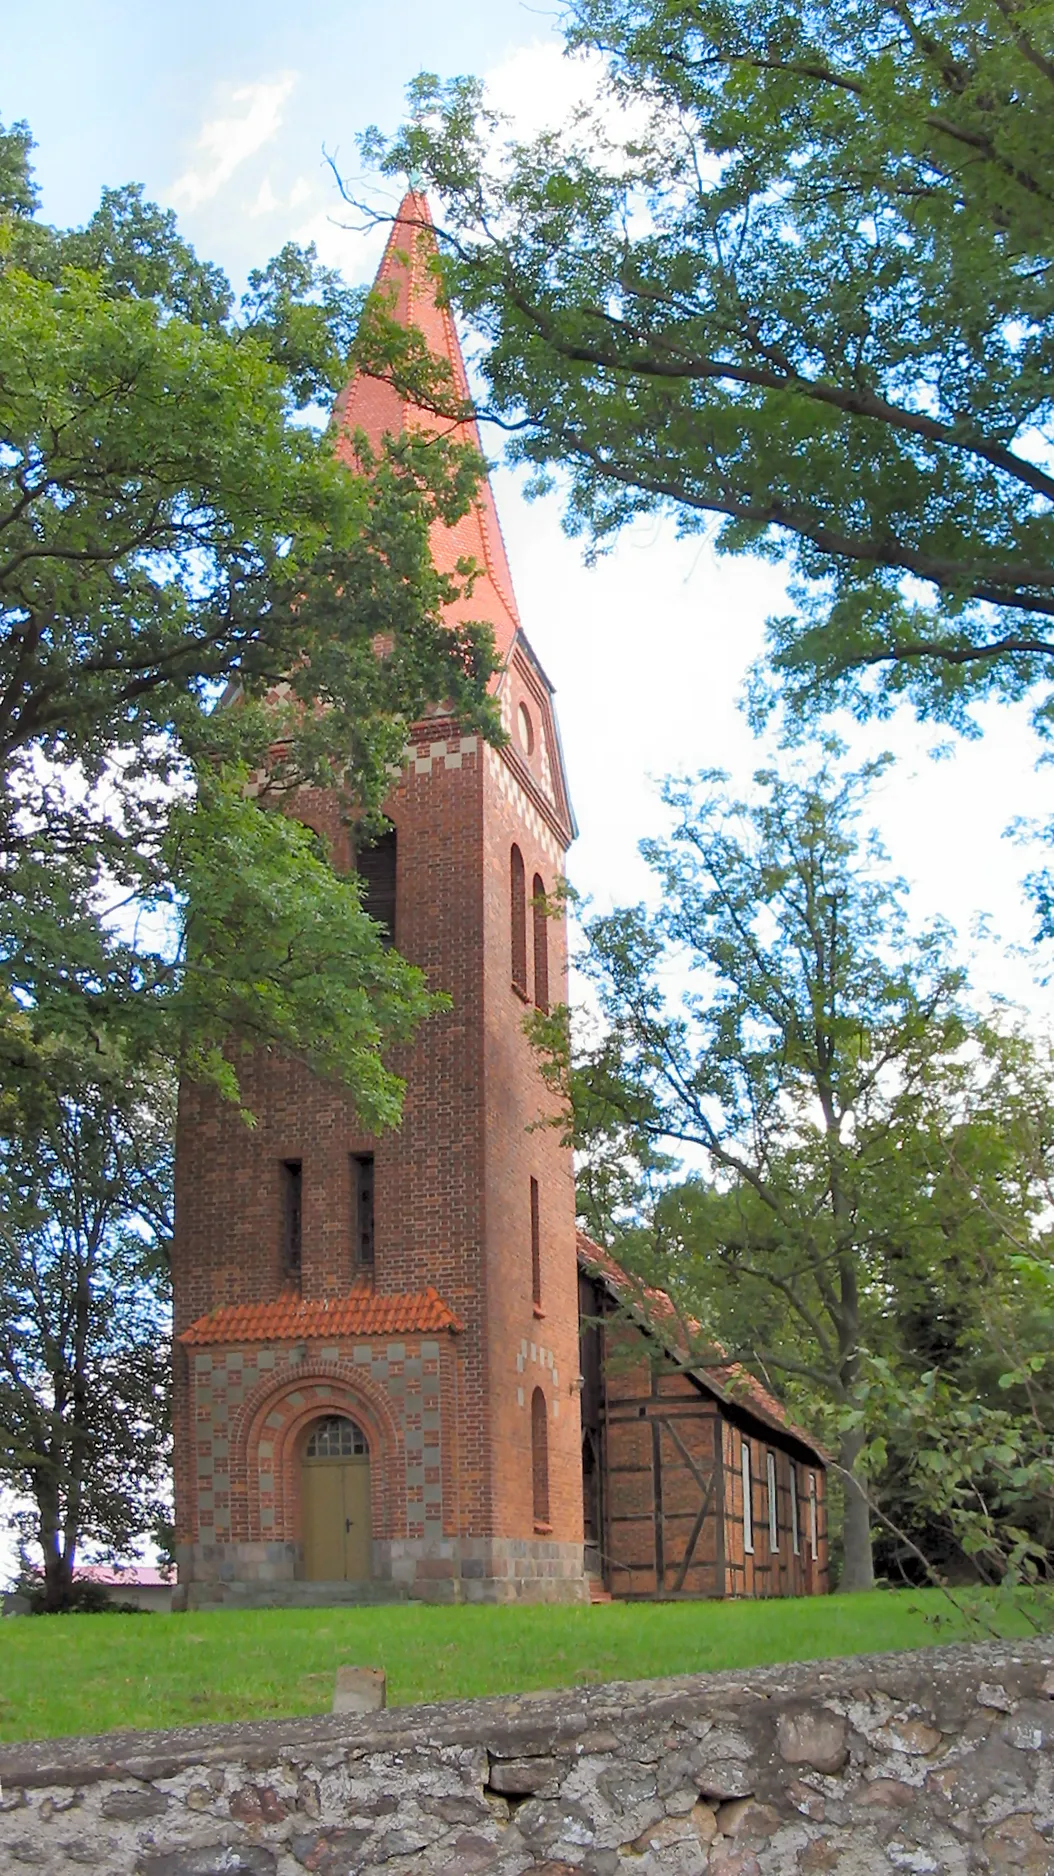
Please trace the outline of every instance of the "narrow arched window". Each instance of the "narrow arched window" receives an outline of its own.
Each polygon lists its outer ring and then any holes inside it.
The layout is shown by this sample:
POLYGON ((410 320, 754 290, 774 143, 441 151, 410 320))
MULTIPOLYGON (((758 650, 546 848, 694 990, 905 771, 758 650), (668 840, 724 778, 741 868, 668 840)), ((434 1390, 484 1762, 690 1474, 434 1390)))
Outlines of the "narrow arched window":
POLYGON ((397 836, 393 827, 367 845, 363 844, 356 853, 356 869, 363 882, 362 906, 364 911, 383 928, 386 944, 395 944, 396 902, 397 836))
POLYGON ((526 999, 527 993, 526 898, 525 871, 522 854, 517 844, 511 848, 510 875, 511 957, 513 987, 526 999))
POLYGON ((548 916, 544 883, 540 875, 535 874, 533 882, 532 896, 534 967, 534 1004, 540 1011, 548 1011, 549 1005, 548 934, 548 916))
POLYGON ((283 1263, 285 1276, 299 1283, 302 1270, 302 1224, 303 1168, 301 1159, 291 1159, 281 1162, 283 1245, 283 1263))
POLYGON ((536 1388, 532 1394, 531 1411, 533 1507, 535 1525, 549 1525, 549 1488, 547 1411, 545 1397, 541 1388, 536 1388))
POLYGON ((810 1472, 808 1476, 809 1541, 810 1556, 814 1560, 818 1560, 818 1505, 817 1476, 815 1472, 810 1472))
POLYGON ((542 1297, 540 1225, 540 1192, 538 1180, 533 1175, 530 1179, 530 1208, 533 1305, 536 1311, 541 1311, 542 1297))

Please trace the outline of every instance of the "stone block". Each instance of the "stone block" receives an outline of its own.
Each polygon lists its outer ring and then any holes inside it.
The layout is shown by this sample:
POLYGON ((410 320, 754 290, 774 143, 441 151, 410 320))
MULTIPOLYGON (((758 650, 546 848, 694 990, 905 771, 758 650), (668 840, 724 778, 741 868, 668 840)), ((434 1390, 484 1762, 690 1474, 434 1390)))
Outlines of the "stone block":
POLYGON ((486 1798, 467 1793, 461 1794, 422 1795, 418 1800, 419 1809, 427 1814, 436 1816, 444 1823, 451 1826, 460 1824, 469 1825, 489 1821, 493 1814, 486 1798))
POLYGON ((719 1802, 753 1795, 755 1776, 749 1763, 743 1759, 715 1759, 704 1762, 698 1774, 698 1790, 704 1799, 719 1802))
POLYGON ((928 1756, 940 1745, 942 1737, 940 1730, 921 1719, 912 1717, 898 1717, 879 1730, 876 1741, 886 1749, 899 1752, 909 1756, 928 1756))
POLYGON ((561 1769, 559 1762, 551 1757, 542 1756, 531 1758, 492 1762, 489 1777, 489 1785, 492 1790, 507 1796, 525 1796, 532 1795, 557 1778, 561 1769))
POLYGON ((281 1822, 288 1816, 290 1807, 277 1794, 273 1786, 249 1784, 241 1787, 232 1794, 229 1801, 229 1809, 231 1817, 245 1824, 268 1824, 281 1822))
POLYGON ((369 1839, 370 1831, 360 1828, 333 1828, 294 1836, 291 1843, 293 1855, 305 1869, 316 1872, 354 1871, 360 1866, 360 1853, 369 1839))
POLYGON ((822 1822, 825 1817, 825 1801, 822 1793, 800 1780, 792 1780, 786 1788, 786 1796, 799 1814, 817 1822, 822 1822))
POLYGON ((858 1796, 858 1802, 864 1805, 885 1808, 910 1806, 916 1801, 919 1795, 918 1789, 899 1780, 886 1778, 877 1778, 866 1784, 858 1796))
POLYGON ((498 1861, 499 1850, 495 1842, 475 1832, 465 1832, 456 1838, 451 1848, 449 1858, 436 1866, 442 1876, 479 1876, 494 1869, 498 1861))
POLYGON ((1032 1817, 1026 1814, 1016 1814, 1005 1819, 984 1834, 983 1845, 993 1872, 1016 1872, 1023 1876, 1048 1876, 1054 1862, 1054 1853, 1048 1843, 1036 1830, 1032 1817))
POLYGON ((803 1873, 823 1872, 836 1869, 840 1860, 840 1852, 833 1839, 821 1837, 812 1840, 801 1852, 799 1858, 799 1868, 803 1873))
POLYGON ((751 1796, 721 1805, 715 1814, 718 1834, 734 1839, 753 1839, 771 1837, 779 1829, 781 1821, 779 1813, 771 1806, 759 1802, 751 1796))
POLYGON ((103 1799, 100 1807, 102 1816, 109 1820, 136 1821, 161 1815, 168 1809, 169 1799, 150 1785, 113 1789, 103 1799))
POLYGON ((332 1710, 336 1714, 366 1714, 378 1711, 386 1706, 386 1674, 383 1669, 346 1665, 337 1668, 332 1710))
POLYGON ((1054 1742, 1054 1706, 1045 1701, 1027 1699, 1015 1703, 1013 1712, 1004 1722, 1000 1730, 1004 1740, 1019 1751, 1035 1751, 1049 1749, 1054 1742))
POLYGON ((164 1851, 144 1851, 135 1864, 136 1876, 273 1876, 277 1869, 276 1853, 261 1845, 245 1843, 234 1846, 224 1841, 215 1844, 164 1851))
POLYGON ((444 1605, 454 1604, 461 1600, 460 1591, 462 1586, 451 1577, 431 1580, 415 1581, 415 1600, 444 1605))
POLYGON ((780 1712, 777 1722, 777 1743, 781 1758, 790 1765, 807 1765, 820 1772, 832 1774, 842 1769, 848 1757, 848 1723, 845 1717, 829 1708, 821 1706, 793 1705, 780 1712))
POLYGON ((979 1706, 1008 1713, 1013 1710, 1013 1703, 1002 1685, 997 1683, 981 1682, 978 1688, 976 1697, 979 1706))

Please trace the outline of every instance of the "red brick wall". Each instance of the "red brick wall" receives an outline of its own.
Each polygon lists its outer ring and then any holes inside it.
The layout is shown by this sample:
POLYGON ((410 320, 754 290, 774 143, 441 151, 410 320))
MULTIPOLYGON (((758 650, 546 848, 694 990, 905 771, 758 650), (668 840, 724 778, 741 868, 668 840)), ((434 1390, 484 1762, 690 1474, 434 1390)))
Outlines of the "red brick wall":
MULTIPOLYGON (((462 1359, 467 1397, 479 1392, 481 1377, 482 1185, 481 789, 478 748, 462 750, 458 737, 443 738, 444 752, 423 771, 413 763, 387 806, 398 832, 399 946, 454 998, 454 1008, 425 1025, 415 1046, 393 1061, 408 1083, 404 1122, 399 1132, 374 1140, 362 1132, 346 1095, 275 1052, 246 1057, 238 1065, 245 1101, 257 1120, 252 1129, 210 1091, 188 1086, 182 1090, 177 1144, 176 1223, 173 1263, 176 1333, 220 1302, 267 1300, 282 1287, 280 1161, 297 1157, 303 1162, 302 1291, 308 1297, 345 1293, 353 1282, 350 1153, 373 1150, 376 1156, 376 1286, 387 1292, 436 1287, 467 1325, 462 1359)), ((483 1431, 479 1413, 459 1428, 461 1512, 472 1528, 482 1528, 483 1431)), ((316 796, 297 804, 305 819, 331 836, 337 853, 343 836, 335 801, 316 796)), ((177 1401, 177 1452, 185 1445, 183 1388, 177 1401)), ((176 1469, 180 1506, 186 1505, 185 1467, 176 1469)))
MULTIPOLYGON (((553 1103, 542 1082, 524 1024, 532 1007, 513 987, 510 906, 511 848, 517 843, 523 857, 529 893, 537 874, 552 894, 562 872, 562 854, 556 837, 507 759, 488 754, 484 784, 486 809, 484 1070, 487 1095, 485 1182, 488 1247, 487 1341, 490 1400, 488 1431, 494 1487, 493 1516, 496 1533, 511 1536, 534 1528, 531 1477, 531 1397, 540 1386, 548 1409, 550 1523, 555 1537, 578 1543, 582 1535, 581 1428, 575 1381, 578 1371, 577 1278, 573 1165, 558 1129, 540 1123, 553 1116, 553 1103), (538 1180, 541 1304, 534 1306, 531 1245, 531 1177, 538 1180)), ((566 937, 563 916, 548 919, 549 991, 551 1004, 566 1000, 566 937)), ((527 982, 534 986, 534 921, 527 910, 527 982)))
MULTIPOLYGON (((526 1007, 511 987, 508 864, 513 839, 522 849, 529 887, 536 872, 552 887, 562 866, 562 840, 546 800, 545 739, 514 782, 515 756, 487 751, 438 721, 422 727, 404 775, 386 807, 398 833, 397 943, 454 1005, 424 1026, 415 1045, 392 1061, 408 1084, 400 1130, 374 1141, 361 1132, 348 1097, 288 1059, 266 1052, 239 1061, 243 1095, 257 1122, 251 1129, 210 1091, 184 1086, 179 1114, 173 1263, 176 1334, 218 1304, 268 1300, 283 1286, 281 1161, 298 1158, 303 1165, 302 1290, 306 1298, 346 1293, 353 1280, 350 1154, 373 1150, 376 1162, 375 1285, 380 1292, 437 1289, 464 1325, 453 1341, 450 1436, 443 1439, 443 1526, 445 1535, 533 1537, 529 1399, 541 1385, 549 1410, 550 1522, 553 1541, 581 1542, 580 1431, 574 1380, 578 1366, 573 1180, 570 1154, 551 1129, 529 1131, 544 1107, 542 1084, 522 1026, 526 1007), (539 1183, 543 1316, 536 1315, 531 1294, 530 1176, 539 1183)), ((194 1514, 194 1448, 182 1350, 176 1349, 176 1514, 183 1543, 205 1538, 194 1514)), ((329 838, 340 864, 351 852, 335 798, 313 793, 295 804, 300 817, 329 838)), ((548 929, 550 998, 562 998, 565 949, 561 919, 548 929)), ((384 1521, 392 1534, 402 1527, 393 1512, 384 1521)), ((528 982, 534 981, 528 916, 528 982)), ((543 699, 531 697, 540 727, 543 699)))

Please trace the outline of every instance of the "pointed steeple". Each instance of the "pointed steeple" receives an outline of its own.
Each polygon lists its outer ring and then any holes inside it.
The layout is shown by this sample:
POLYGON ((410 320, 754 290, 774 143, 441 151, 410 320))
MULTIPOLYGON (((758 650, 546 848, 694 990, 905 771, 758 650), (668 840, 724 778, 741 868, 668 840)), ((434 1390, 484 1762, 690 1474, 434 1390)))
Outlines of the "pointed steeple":
MULTIPOLYGON (((434 226, 425 195, 411 188, 402 200, 374 285, 393 296, 392 315, 399 323, 418 329, 432 353, 448 362, 455 390, 467 400, 469 392, 464 362, 451 311, 439 303, 432 261, 437 249, 434 226)), ((482 479, 473 508, 452 528, 434 524, 431 546, 438 570, 453 573, 459 558, 470 557, 483 569, 470 597, 451 608, 454 618, 484 619, 492 626, 500 663, 506 662, 520 626, 513 586, 489 478, 482 479)), ((339 448, 350 455, 350 438, 361 429, 377 449, 383 436, 414 430, 431 436, 440 432, 482 451, 476 422, 450 423, 406 399, 392 384, 357 371, 338 398, 334 413, 339 448)))

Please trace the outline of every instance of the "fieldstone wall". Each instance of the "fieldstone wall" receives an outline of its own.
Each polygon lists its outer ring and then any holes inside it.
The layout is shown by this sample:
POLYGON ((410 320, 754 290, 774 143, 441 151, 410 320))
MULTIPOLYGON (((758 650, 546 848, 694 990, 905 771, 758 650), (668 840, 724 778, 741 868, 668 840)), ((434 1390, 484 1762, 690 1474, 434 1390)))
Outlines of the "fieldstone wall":
POLYGON ((928 1650, 720 1675, 599 1686, 549 1694, 392 1710, 364 1719, 328 1717, 0 1747, 0 1870, 12 1876, 98 1870, 109 1876, 447 1876, 703 1876, 785 1876, 834 1870, 849 1876, 948 1876, 987 1871, 1041 1876, 1054 1871, 1054 1642, 928 1650))

